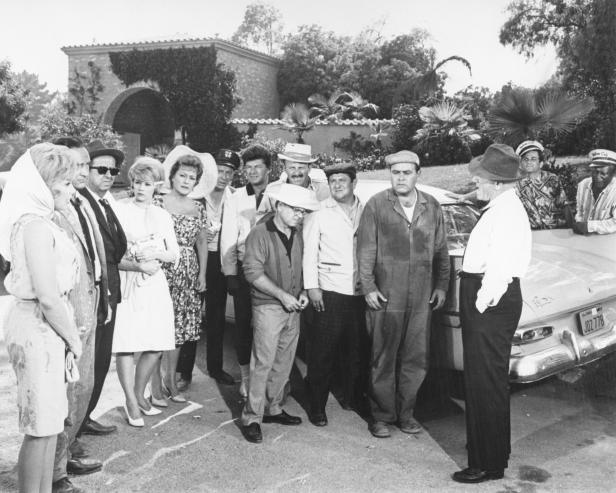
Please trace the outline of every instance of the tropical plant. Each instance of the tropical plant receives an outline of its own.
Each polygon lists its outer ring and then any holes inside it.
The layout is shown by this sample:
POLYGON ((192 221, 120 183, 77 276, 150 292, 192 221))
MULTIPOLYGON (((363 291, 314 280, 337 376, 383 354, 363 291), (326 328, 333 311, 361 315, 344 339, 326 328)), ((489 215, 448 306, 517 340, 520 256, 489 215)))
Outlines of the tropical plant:
POLYGON ((438 90, 441 79, 439 75, 439 70, 446 64, 452 61, 456 61, 463 64, 468 70, 470 75, 472 72, 471 63, 465 58, 458 56, 450 56, 434 64, 425 72, 417 77, 412 78, 402 83, 398 88, 394 95, 394 106, 404 102, 418 100, 423 98, 430 97, 438 90))
POLYGON ((536 138, 542 132, 555 136, 569 133, 575 129, 577 124, 587 116, 594 108, 594 101, 590 98, 580 98, 557 91, 548 92, 538 97, 535 92, 527 89, 514 88, 503 92, 499 100, 490 112, 488 117, 489 127, 487 131, 497 139, 514 146, 527 139, 536 138))
POLYGON ((419 109, 419 115, 423 123, 422 128, 418 130, 414 138, 417 143, 416 149, 419 154, 423 164, 434 165, 450 164, 469 161, 471 156, 469 143, 473 137, 479 138, 475 130, 468 126, 468 120, 471 116, 466 113, 466 106, 458 107, 455 103, 448 101, 442 101, 430 107, 423 107, 419 109))
POLYGON ((369 117, 376 117, 379 111, 379 107, 365 99, 358 93, 353 91, 341 93, 340 102, 343 107, 343 118, 359 119, 369 117))
POLYGON ((390 134, 385 131, 392 127, 390 123, 378 120, 375 122, 373 121, 369 122, 369 126, 372 132, 369 137, 374 140, 377 148, 382 148, 382 138, 387 136, 390 134))
POLYGON ((284 107, 281 117, 283 122, 280 128, 287 130, 292 133, 295 134, 297 143, 304 143, 303 134, 313 129, 318 118, 310 116, 310 111, 304 104, 298 103, 292 103, 284 107))
POLYGON ((316 115, 319 119, 331 121, 335 121, 341 119, 359 119, 377 116, 379 107, 363 98, 359 93, 353 91, 347 92, 336 91, 328 98, 319 94, 315 94, 309 97, 308 102, 312 104, 310 109, 311 115, 316 115))
POLYGON ((308 97, 308 101, 311 105, 310 110, 310 114, 317 117, 322 120, 333 121, 340 119, 344 109, 342 104, 339 102, 340 98, 343 93, 340 91, 335 91, 330 97, 326 97, 320 94, 314 94, 308 97))
POLYGON ((162 164, 173 147, 167 144, 163 143, 147 147, 145 150, 145 156, 153 158, 159 160, 162 164))
POLYGON ((412 104, 404 104, 397 107, 394 111, 393 118, 394 120, 392 136, 392 143, 395 151, 411 149, 414 144, 413 138, 418 130, 422 127, 423 123, 419 115, 419 106, 416 102, 412 104))

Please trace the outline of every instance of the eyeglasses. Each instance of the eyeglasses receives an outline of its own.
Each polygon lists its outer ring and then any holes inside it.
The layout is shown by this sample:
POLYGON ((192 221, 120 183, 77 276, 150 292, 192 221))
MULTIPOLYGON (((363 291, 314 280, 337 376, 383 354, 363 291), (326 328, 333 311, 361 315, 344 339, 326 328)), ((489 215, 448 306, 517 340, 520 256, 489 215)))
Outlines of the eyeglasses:
POLYGON ((97 170, 98 174, 103 175, 104 175, 108 172, 109 172, 111 176, 116 176, 118 175, 120 171, 119 169, 114 167, 96 166, 89 166, 90 170, 94 169, 97 170))
POLYGON ((284 204, 290 209, 291 209, 294 214, 302 216, 308 214, 308 211, 302 208, 296 207, 291 206, 287 204, 284 204))

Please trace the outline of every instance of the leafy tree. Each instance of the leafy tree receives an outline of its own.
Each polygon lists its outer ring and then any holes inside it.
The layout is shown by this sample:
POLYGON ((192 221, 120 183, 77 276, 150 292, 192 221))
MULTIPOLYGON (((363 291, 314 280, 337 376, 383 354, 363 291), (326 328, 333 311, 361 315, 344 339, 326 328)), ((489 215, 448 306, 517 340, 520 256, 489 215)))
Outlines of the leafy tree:
POLYGON ((15 75, 16 81, 25 92, 26 107, 24 112, 21 117, 23 124, 23 131, 24 147, 29 147, 32 141, 36 140, 38 131, 39 120, 44 110, 54 99, 58 93, 50 93, 46 83, 41 83, 37 74, 34 74, 24 71, 15 75))
POLYGON ((592 111, 594 104, 591 99, 574 97, 561 92, 548 92, 538 97, 534 91, 521 88, 506 89, 491 111, 488 118, 490 134, 515 147, 523 140, 538 138, 541 132, 556 135, 564 134, 573 131, 578 123, 592 111))
POLYGON ((413 139, 416 133, 423 125, 422 121, 419 114, 419 105, 415 103, 413 104, 404 104, 395 108, 393 115, 394 121, 392 138, 393 146, 395 151, 404 150, 410 150, 414 144, 413 139))
POLYGON ((295 134, 297 143, 304 143, 303 136, 304 133, 313 129, 318 118, 310 116, 310 111, 304 104, 298 103, 291 103, 285 107, 280 118, 283 120, 282 128, 295 134))
POLYGON ((595 100, 596 108, 591 116, 598 124, 594 139, 595 145, 616 149, 616 53, 614 49, 616 42, 616 2, 609 0, 516 0, 508 8, 509 18, 501 29, 500 36, 501 43, 512 46, 531 58, 535 47, 550 43, 555 46, 560 60, 559 73, 565 90, 584 96, 591 96, 595 100))
POLYGON ((340 79, 346 67, 346 60, 342 54, 349 43, 348 38, 339 36, 331 31, 326 31, 318 25, 304 25, 299 27, 298 32, 287 37, 283 45, 283 52, 278 77, 278 86, 281 104, 285 105, 294 102, 305 102, 312 94, 332 94, 338 88, 340 79))
POLYGON ((282 33, 283 26, 281 12, 271 5, 258 2, 249 4, 245 11, 243 21, 230 40, 241 45, 253 48, 259 48, 264 47, 267 53, 271 55, 278 51, 281 42, 283 38, 282 33))
POLYGON ((105 145, 121 149, 123 145, 120 135, 115 132, 110 125, 102 123, 100 119, 92 114, 86 113, 81 115, 69 114, 67 111, 66 106, 61 100, 43 109, 40 119, 40 128, 41 140, 48 141, 60 136, 74 136, 79 138, 86 144, 95 140, 101 140, 105 145))
POLYGON ((8 61, 4 61, 0 63, 0 135, 12 133, 22 129, 23 124, 20 118, 26 109, 26 92, 19 84, 14 74, 8 61))
POLYGON ((469 86, 455 93, 453 97, 454 101, 466 107, 470 118, 468 120, 469 126, 476 129, 480 129, 483 123, 486 119, 490 108, 494 102, 494 95, 488 87, 469 86))
POLYGON ((101 82, 101 69, 92 61, 88 61, 87 66, 87 73, 79 72, 76 67, 73 74, 70 79, 68 91, 70 97, 67 102, 68 113, 78 115, 89 114, 93 115, 96 114, 96 106, 100 100, 100 93, 105 89, 101 82))
POLYGON ((212 47, 162 49, 110 53, 111 67, 114 72, 127 87, 137 82, 152 81, 158 84, 161 94, 168 100, 175 115, 176 128, 180 128, 192 147, 198 151, 215 152, 222 147, 238 148, 241 137, 237 130, 229 122, 233 109, 240 101, 235 94, 235 74, 217 62, 216 50, 212 47))

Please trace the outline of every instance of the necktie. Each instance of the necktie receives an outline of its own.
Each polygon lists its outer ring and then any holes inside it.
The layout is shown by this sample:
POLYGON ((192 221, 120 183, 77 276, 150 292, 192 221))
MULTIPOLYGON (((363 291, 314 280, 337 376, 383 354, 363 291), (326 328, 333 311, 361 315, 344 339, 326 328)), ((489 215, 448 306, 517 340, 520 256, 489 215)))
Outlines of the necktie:
POLYGON ((80 207, 81 201, 77 196, 71 202, 76 211, 78 218, 80 224, 82 229, 86 244, 88 254, 92 263, 96 262, 95 261, 95 254, 92 242, 90 230, 87 220, 84 215, 80 207))
POLYGON ((106 199, 100 199, 99 202, 103 208, 105 212, 107 223, 112 236, 116 237, 118 232, 116 224, 117 219, 114 212, 109 203, 106 199))

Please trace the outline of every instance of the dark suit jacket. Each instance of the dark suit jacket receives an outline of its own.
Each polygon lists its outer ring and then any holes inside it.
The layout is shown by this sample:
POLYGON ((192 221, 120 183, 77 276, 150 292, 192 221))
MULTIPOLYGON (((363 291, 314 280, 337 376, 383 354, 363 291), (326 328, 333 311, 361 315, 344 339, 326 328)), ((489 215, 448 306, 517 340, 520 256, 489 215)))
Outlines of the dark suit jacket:
MULTIPOLYGON (((113 305, 121 302, 121 292, 120 279, 118 265, 122 259, 127 249, 127 242, 125 234, 119 222, 116 223, 117 235, 112 234, 108 223, 97 202, 98 198, 93 197, 91 193, 85 188, 77 191, 89 202, 96 217, 99 227, 104 245, 107 268, 107 278, 110 295, 109 302, 113 305)), ((109 218, 110 222, 114 218, 109 218)))

